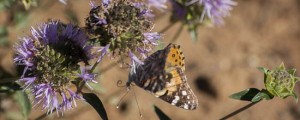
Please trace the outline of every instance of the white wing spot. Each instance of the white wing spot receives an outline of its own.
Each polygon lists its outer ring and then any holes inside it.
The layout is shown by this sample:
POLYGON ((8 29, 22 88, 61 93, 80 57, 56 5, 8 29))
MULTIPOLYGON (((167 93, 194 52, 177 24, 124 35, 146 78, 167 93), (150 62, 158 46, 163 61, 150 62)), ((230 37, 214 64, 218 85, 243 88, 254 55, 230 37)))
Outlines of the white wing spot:
POLYGON ((154 82, 154 85, 152 87, 152 91, 154 91, 155 87, 156 89, 157 83, 158 82, 154 82))
POLYGON ((186 91, 182 91, 182 95, 185 95, 183 96, 187 95, 187 92, 186 91))
POLYGON ((190 96, 187 96, 187 99, 190 99, 190 96))
POLYGON ((184 109, 188 109, 189 108, 187 104, 185 104, 184 107, 184 109))
POLYGON ((173 99, 171 104, 173 105, 177 105, 176 104, 180 98, 178 97, 180 96, 175 96, 175 99, 173 99))
POLYGON ((179 96, 175 96, 175 100, 179 100, 179 96))

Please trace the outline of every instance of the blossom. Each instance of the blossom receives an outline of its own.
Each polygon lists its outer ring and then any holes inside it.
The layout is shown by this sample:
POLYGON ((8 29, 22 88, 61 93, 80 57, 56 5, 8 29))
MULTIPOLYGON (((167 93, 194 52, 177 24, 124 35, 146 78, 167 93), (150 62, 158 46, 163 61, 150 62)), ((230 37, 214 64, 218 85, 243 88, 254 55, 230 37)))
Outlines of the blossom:
MULTIPOLYGON (((90 11, 89 15, 86 19, 86 28, 89 35, 92 39, 94 43, 97 43, 104 49, 97 62, 100 62, 104 56, 109 54, 113 56, 111 57, 129 58, 133 61, 139 60, 143 59, 146 53, 141 51, 152 50, 149 49, 157 45, 159 39, 161 39, 161 34, 152 31, 154 25, 151 12, 148 5, 141 2, 133 2, 130 0, 115 0, 113 1, 109 0, 107 1, 103 1, 101 5, 97 6, 91 3, 92 8, 90 11), (142 57, 132 57, 137 53, 141 53, 142 57)), ((131 64, 135 64, 139 62, 131 62, 131 64)))
POLYGON ((293 91, 295 86, 295 83, 300 80, 300 78, 294 76, 296 69, 286 70, 283 63, 280 66, 272 70, 269 70, 265 68, 259 68, 264 74, 265 77, 264 82, 268 92, 275 96, 277 96, 283 99, 287 98, 289 96, 293 96, 298 102, 298 99, 296 95, 293 91))
POLYGON ((21 40, 14 48, 18 54, 14 58, 14 62, 18 65, 26 66, 25 67, 23 74, 18 81, 25 84, 21 87, 30 93, 32 98, 34 99, 32 103, 34 107, 42 106, 42 110, 47 109, 50 114, 55 108, 57 111, 58 117, 60 111, 63 115, 64 111, 73 109, 77 106, 75 100, 85 100, 76 93, 71 91, 68 87, 72 84, 72 81, 82 80, 86 82, 95 82, 94 78, 95 74, 87 73, 80 75, 76 72, 80 67, 78 62, 82 62, 88 65, 89 60, 94 59, 94 54, 90 53, 93 46, 87 43, 88 39, 85 32, 76 27, 71 24, 66 25, 58 21, 55 22, 51 22, 39 25, 36 29, 32 27, 31 32, 31 36, 26 36, 19 39, 21 40), (58 99, 62 97, 62 101, 58 99))
POLYGON ((98 74, 94 73, 90 74, 88 71, 91 69, 81 68, 81 74, 75 75, 83 79, 88 87, 91 89, 93 89, 89 84, 89 82, 96 83, 97 83, 99 82, 95 81, 95 79, 98 74))
POLYGON ((58 1, 66 5, 67 4, 67 0, 60 0, 58 1))
POLYGON ((194 21, 194 19, 196 19, 201 23, 203 23, 206 19, 210 20, 213 24, 215 24, 219 25, 224 24, 223 18, 229 16, 230 16, 230 11, 232 10, 232 6, 236 6, 238 4, 237 3, 231 0, 195 0, 189 1, 183 0, 183 2, 178 1, 176 0, 172 0, 173 9, 175 9, 173 14, 178 17, 178 15, 182 15, 181 13, 187 12, 186 16, 187 15, 190 15, 190 21, 194 21))
POLYGON ((161 11, 165 11, 163 10, 167 9, 166 2, 167 4, 167 0, 148 0, 147 4, 149 4, 149 6, 152 6, 161 11))

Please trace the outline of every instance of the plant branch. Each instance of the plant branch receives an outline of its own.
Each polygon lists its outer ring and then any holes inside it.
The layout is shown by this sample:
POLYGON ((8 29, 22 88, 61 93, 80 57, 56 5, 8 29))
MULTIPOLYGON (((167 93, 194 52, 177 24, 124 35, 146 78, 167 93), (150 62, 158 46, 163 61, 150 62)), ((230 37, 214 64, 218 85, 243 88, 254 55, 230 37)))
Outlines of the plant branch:
POLYGON ((0 79, 0 84, 11 82, 15 82, 18 78, 19 79, 18 77, 11 77, 13 78, 0 79))
POLYGON ((261 102, 259 101, 257 102, 253 102, 235 111, 231 113, 220 119, 221 120, 225 120, 231 117, 236 115, 241 112, 245 110, 258 103, 259 102, 261 102))

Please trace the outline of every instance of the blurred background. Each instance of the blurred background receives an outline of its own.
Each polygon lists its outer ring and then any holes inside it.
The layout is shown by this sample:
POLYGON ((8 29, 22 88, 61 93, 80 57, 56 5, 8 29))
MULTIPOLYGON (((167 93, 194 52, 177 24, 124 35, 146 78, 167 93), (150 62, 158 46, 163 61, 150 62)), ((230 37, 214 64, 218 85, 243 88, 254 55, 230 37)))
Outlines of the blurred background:
MULTIPOLYGON (((237 0, 238 5, 234 7, 230 17, 225 18, 225 25, 212 27, 199 27, 198 32, 198 41, 194 43, 185 27, 175 43, 180 44, 185 56, 187 81, 195 93, 199 100, 199 106, 196 110, 190 111, 173 106, 157 98, 140 88, 134 87, 139 105, 140 110, 144 117, 140 118, 134 95, 132 91, 122 101, 119 109, 116 108, 118 102, 127 89, 116 85, 118 80, 127 81, 128 75, 128 70, 114 65, 115 61, 113 61, 107 56, 98 67, 101 75, 98 80, 99 84, 94 91, 102 101, 106 110, 109 119, 115 120, 120 119, 128 120, 139 119, 149 120, 158 119, 153 107, 154 104, 167 114, 170 118, 180 120, 209 120, 218 119, 250 103, 227 98, 233 93, 238 92, 250 87, 264 89, 263 74, 256 67, 264 67, 270 69, 276 68, 281 62, 285 63, 287 69, 295 68, 300 71, 300 0, 294 0, 285 1, 281 0, 237 0)), ((0 5, 0 78, 4 80, 17 75, 13 61, 13 45, 20 40, 17 38, 29 34, 30 27, 41 23, 46 22, 50 19, 57 20, 67 23, 71 22, 80 26, 84 26, 84 20, 88 15, 90 8, 88 0, 69 0, 67 6, 55 0, 39 0, 37 5, 25 10, 24 5, 18 0, 8 9, 0 5)), ((250 120, 254 119, 275 120, 292 120, 300 119, 300 107, 291 96, 285 100, 276 98, 270 101, 263 101, 233 117, 230 119, 237 120, 250 120)), ((4 93, 0 93, 0 119, 23 119, 16 101, 14 94, 4 98, 4 93)), ((88 104, 79 100, 78 107, 72 111, 65 112, 63 117, 58 119, 75 120, 83 119, 96 120, 101 119, 95 110, 88 104)), ((157 19, 154 31, 160 31, 169 24, 170 12, 163 14, 156 11, 157 19)), ((180 27, 182 23, 178 22, 165 32, 164 39, 165 45, 167 45, 180 27)), ((41 108, 33 108, 28 119, 33 119, 45 113, 41 108)), ((296 83, 295 90, 296 94, 300 96, 300 85, 296 83)), ((43 119, 57 119, 56 113, 43 119)), ((1 0, 0 4, 7 4, 6 0, 1 0)), ((297 70, 295 76, 300 76, 300 72, 297 70)))

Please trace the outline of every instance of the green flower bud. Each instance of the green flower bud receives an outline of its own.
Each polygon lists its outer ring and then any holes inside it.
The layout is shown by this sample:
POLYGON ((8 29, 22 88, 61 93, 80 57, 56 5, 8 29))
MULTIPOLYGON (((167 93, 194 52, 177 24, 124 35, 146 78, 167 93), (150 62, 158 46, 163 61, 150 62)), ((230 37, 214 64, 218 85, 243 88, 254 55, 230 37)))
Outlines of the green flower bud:
POLYGON ((299 78, 295 77, 294 74, 296 70, 297 69, 286 70, 283 63, 278 67, 273 70, 269 70, 265 68, 258 68, 262 71, 263 71, 265 76, 264 81, 267 91, 271 93, 272 95, 277 96, 283 99, 287 98, 288 96, 292 96, 296 99, 296 103, 298 100, 296 95, 293 91, 294 87, 296 82, 299 81, 299 78))

